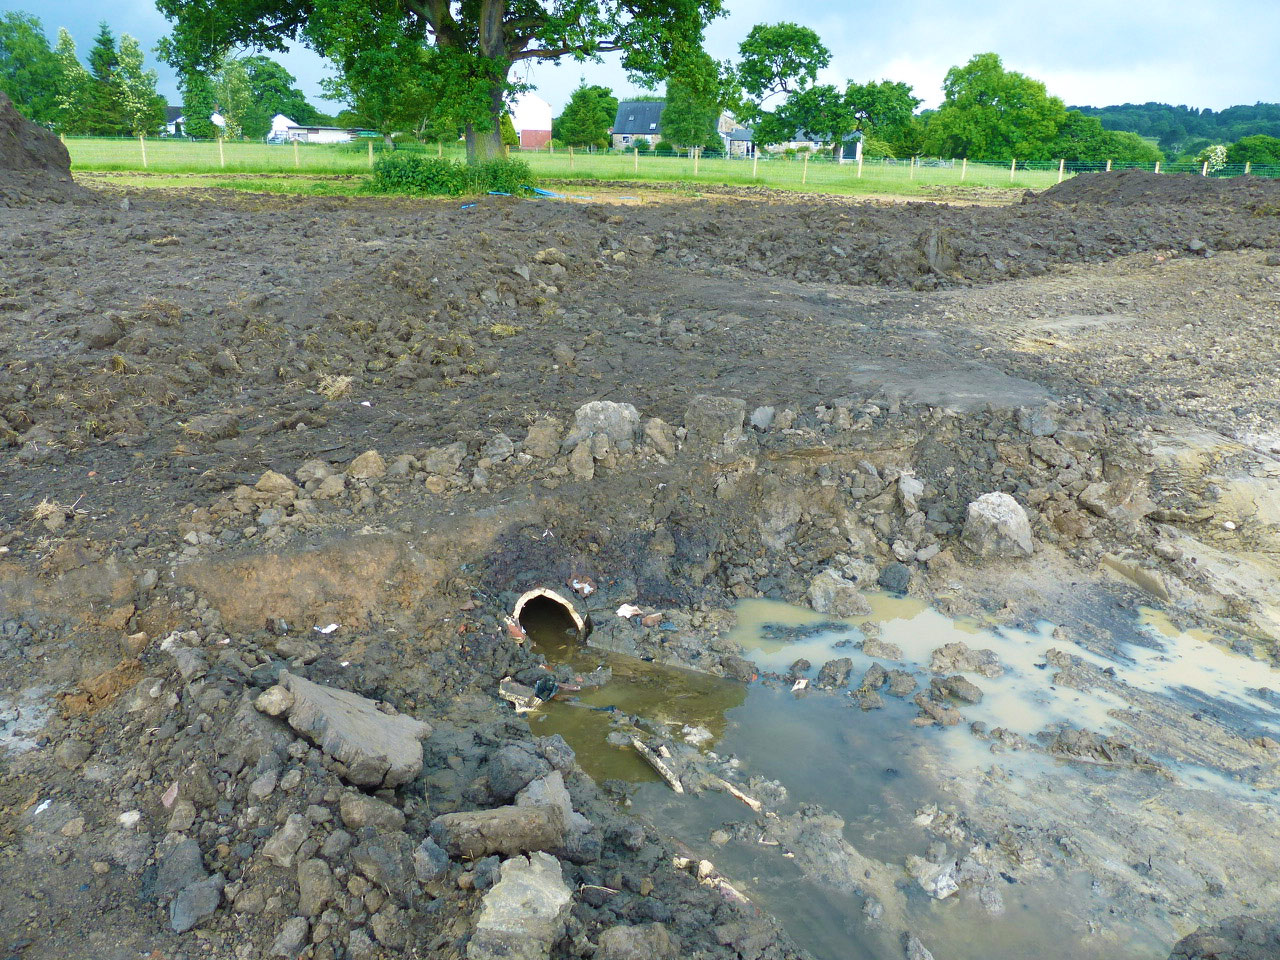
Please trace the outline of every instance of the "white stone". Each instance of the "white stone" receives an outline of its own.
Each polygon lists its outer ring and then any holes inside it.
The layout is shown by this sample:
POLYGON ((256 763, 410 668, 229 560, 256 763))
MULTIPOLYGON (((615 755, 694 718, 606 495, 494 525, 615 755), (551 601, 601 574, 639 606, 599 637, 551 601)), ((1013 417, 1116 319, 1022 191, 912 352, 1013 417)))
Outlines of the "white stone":
POLYGON ((969 504, 961 539, 968 548, 981 557, 1030 557, 1034 549, 1029 520, 1023 507, 1010 495, 1000 492, 985 493, 969 504))

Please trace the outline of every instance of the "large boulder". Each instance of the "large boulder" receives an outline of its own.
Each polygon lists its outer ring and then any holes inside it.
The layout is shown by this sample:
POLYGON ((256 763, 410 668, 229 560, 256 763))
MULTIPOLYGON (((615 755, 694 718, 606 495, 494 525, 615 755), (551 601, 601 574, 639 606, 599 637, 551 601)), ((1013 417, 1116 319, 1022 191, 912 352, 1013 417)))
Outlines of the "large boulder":
POLYGON ((870 614, 871 607, 855 583, 845 578, 831 568, 820 573, 811 581, 808 591, 809 604, 816 612, 844 618, 870 614))
POLYGON ((639 430, 640 420, 638 412, 632 404, 607 401, 591 401, 576 409, 574 425, 562 445, 563 450, 573 449, 582 441, 598 435, 606 436, 614 444, 632 441, 639 430))
POLYGON ((685 414, 685 425, 689 442, 703 442, 715 444, 736 442, 742 435, 746 411, 745 401, 739 398, 718 397, 707 395, 696 395, 688 404, 685 414))
POLYGON ((1030 524, 1024 508, 1010 495, 999 491, 982 495, 968 505, 961 541, 974 552, 983 557, 1026 557, 1032 555, 1034 548, 1030 524))
POLYGON ((680 955, 680 940, 669 933, 663 923, 648 923, 636 925, 621 924, 607 928, 599 936, 595 960, 673 960, 680 955))
POLYGON ((500 868, 501 878, 484 898, 475 930, 467 946, 467 960, 546 960, 558 940, 564 935, 566 918, 573 895, 564 880, 560 862, 548 854, 535 852, 528 857, 517 857, 504 861, 500 868))
POLYGON ((257 705, 267 713, 284 706, 289 726, 316 744, 341 766, 340 774, 350 782, 362 787, 393 788, 413 780, 423 768, 422 740, 433 730, 429 724, 401 714, 389 714, 382 711, 376 702, 351 692, 318 684, 285 671, 280 674, 279 686, 284 692, 276 696, 270 696, 277 688, 271 688, 258 698, 257 705))
POLYGON ((1232 916, 1198 929, 1181 940, 1174 947, 1168 960, 1274 960, 1280 956, 1280 919, 1232 916))
POLYGON ((520 806, 513 805, 478 811, 448 813, 436 817, 430 825, 430 834, 451 857, 477 859, 493 854, 506 856, 533 851, 558 850, 564 846, 568 824, 560 807, 547 804, 532 804, 520 806))

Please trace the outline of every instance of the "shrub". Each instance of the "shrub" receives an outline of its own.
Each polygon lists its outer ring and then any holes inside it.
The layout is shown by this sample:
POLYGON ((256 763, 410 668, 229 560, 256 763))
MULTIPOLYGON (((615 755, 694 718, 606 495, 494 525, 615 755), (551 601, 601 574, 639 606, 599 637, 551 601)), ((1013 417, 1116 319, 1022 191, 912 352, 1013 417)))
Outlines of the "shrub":
POLYGON ((651 151, 651 145, 648 140, 641 138, 634 141, 631 145, 635 150, 642 154, 651 151))
POLYGON ((671 156, 675 154, 677 149, 675 145, 669 141, 665 140, 659 140, 655 148, 654 152, 659 155, 667 156, 671 156))
POLYGON ((472 166, 449 159, 398 151, 380 158, 374 164, 370 188, 375 192, 409 193, 452 196, 483 193, 491 190, 513 193, 533 184, 535 179, 526 161, 510 159, 496 159, 472 166))

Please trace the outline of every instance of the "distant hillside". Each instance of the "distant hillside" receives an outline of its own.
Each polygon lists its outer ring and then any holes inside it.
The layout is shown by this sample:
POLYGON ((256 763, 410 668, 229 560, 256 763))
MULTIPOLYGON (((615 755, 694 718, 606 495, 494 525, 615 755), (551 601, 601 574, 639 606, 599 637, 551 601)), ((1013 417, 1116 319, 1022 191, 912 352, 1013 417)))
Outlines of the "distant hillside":
POLYGON ((1280 137, 1280 104, 1272 103, 1233 106, 1220 111, 1150 102, 1143 104, 1125 104, 1102 107, 1071 107, 1086 115, 1097 117, 1107 130, 1126 131, 1157 140, 1161 149, 1169 156, 1198 147, 1196 142, 1232 143, 1244 137, 1259 134, 1280 137))

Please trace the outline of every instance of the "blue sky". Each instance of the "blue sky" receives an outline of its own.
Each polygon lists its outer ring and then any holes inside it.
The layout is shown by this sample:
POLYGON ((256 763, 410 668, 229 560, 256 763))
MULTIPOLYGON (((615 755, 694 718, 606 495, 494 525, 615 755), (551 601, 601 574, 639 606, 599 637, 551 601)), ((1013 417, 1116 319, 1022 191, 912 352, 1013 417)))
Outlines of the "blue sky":
MULTIPOLYGON (((725 0, 730 12, 708 29, 707 48, 718 59, 730 58, 753 24, 787 18, 814 28, 833 52, 833 63, 821 79, 825 82, 880 79, 908 81, 928 107, 938 103, 946 70, 979 52, 999 53, 1007 66, 1042 80, 1069 104, 1101 105, 1152 100, 1218 109, 1238 103, 1280 102, 1280 4, 1264 0, 1251 3, 1192 0, 1079 0, 1033 3, 1026 0, 914 0, 900 5, 859 0, 813 0, 790 8, 762 0, 725 0)), ((82 55, 88 52, 98 21, 106 17, 115 31, 134 34, 148 51, 169 28, 150 0, 122 0, 109 4, 88 0, 0 0, 0 12, 23 9, 40 17, 52 38, 60 25, 72 31, 82 55)), ((612 87, 619 96, 641 91, 628 82, 614 55, 601 63, 536 65, 527 77, 558 112, 581 77, 612 87)), ((328 73, 325 61, 303 48, 279 58, 321 108, 319 81, 328 73)), ((176 84, 170 70, 149 57, 161 74, 161 92, 177 103, 176 84)))

